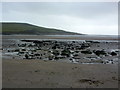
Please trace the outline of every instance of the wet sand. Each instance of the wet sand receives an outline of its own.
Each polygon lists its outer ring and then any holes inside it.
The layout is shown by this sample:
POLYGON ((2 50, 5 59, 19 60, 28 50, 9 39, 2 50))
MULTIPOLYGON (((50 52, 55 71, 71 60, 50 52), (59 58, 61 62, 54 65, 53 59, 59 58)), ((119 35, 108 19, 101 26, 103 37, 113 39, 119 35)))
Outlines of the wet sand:
POLYGON ((3 60, 3 88, 72 88, 70 87, 75 88, 118 88, 118 69, 117 65, 113 65, 95 64, 79 64, 65 63, 52 61, 32 60, 3 60))

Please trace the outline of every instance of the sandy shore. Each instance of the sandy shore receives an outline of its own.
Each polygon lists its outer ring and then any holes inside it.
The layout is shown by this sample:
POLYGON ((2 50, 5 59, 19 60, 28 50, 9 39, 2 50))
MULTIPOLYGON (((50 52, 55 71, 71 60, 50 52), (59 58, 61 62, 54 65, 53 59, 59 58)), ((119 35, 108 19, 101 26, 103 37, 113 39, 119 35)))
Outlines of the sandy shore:
MULTIPOLYGON (((75 88, 118 88, 118 64, 78 64, 62 62, 51 61, 37 60, 33 60, 19 59, 15 58, 13 59, 7 58, 9 59, 5 58, 2 61, 2 73, 3 71, 2 78, 2 82, 3 88, 72 88, 70 87, 75 88)), ((68 40, 66 39, 73 40, 113 40, 117 41, 117 36, 116 38, 112 37, 106 37, 108 36, 102 37, 83 37, 85 36, 77 37, 69 37, 61 36, 63 37, 55 36, 28 36, 22 36, 17 35, 19 36, 12 35, 14 36, 5 35, 4 37, 3 35, 3 40, 2 42, 5 49, 10 48, 9 46, 11 43, 15 43, 13 39, 18 39, 16 40, 25 39, 63 39, 68 40)), ((117 44, 113 43, 108 44, 110 45, 104 45, 100 44, 101 47, 97 47, 97 48, 93 45, 91 48, 92 49, 102 49, 100 48, 103 47, 107 49, 115 49, 117 48, 117 44)), ((2 48, 1 51, 2 53, 2 48)))
POLYGON ((79 64, 65 63, 52 61, 32 60, 3 60, 3 88, 72 88, 70 87, 75 88, 118 88, 118 66, 113 64, 106 65, 102 64, 79 64))

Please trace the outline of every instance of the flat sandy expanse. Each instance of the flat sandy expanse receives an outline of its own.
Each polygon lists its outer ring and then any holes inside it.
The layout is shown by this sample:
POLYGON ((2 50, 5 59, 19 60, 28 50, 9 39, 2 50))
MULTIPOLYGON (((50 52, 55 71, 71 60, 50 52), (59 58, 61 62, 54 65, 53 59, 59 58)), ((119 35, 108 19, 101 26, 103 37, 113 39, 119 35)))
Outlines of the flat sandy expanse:
POLYGON ((118 88, 118 66, 114 64, 113 65, 111 64, 78 64, 66 63, 51 61, 33 60, 3 60, 3 88, 72 88, 70 87, 77 88, 118 88))

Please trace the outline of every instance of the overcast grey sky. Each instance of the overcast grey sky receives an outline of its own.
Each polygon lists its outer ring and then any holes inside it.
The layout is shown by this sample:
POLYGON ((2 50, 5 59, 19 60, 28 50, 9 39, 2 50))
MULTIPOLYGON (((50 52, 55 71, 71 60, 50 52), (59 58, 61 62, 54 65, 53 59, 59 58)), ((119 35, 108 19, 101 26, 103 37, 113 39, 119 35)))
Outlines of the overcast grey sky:
POLYGON ((118 33, 118 3, 116 2, 33 2, 35 3, 31 2, 5 2, 3 3, 2 4, 2 21, 17 22, 24 22, 29 23, 40 26, 53 28, 60 29, 68 31, 81 33, 88 34, 98 34, 113 35, 117 35, 118 33))

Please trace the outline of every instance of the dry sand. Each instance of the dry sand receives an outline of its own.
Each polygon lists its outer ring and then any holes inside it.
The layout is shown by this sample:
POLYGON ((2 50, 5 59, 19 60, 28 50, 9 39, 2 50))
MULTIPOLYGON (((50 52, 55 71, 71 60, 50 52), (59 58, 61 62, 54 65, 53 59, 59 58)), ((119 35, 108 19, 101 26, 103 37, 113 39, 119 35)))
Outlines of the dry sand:
POLYGON ((118 88, 118 69, 117 65, 113 64, 106 65, 104 64, 79 64, 65 63, 52 61, 32 60, 3 60, 3 88, 72 88, 70 87, 75 88, 118 88))

